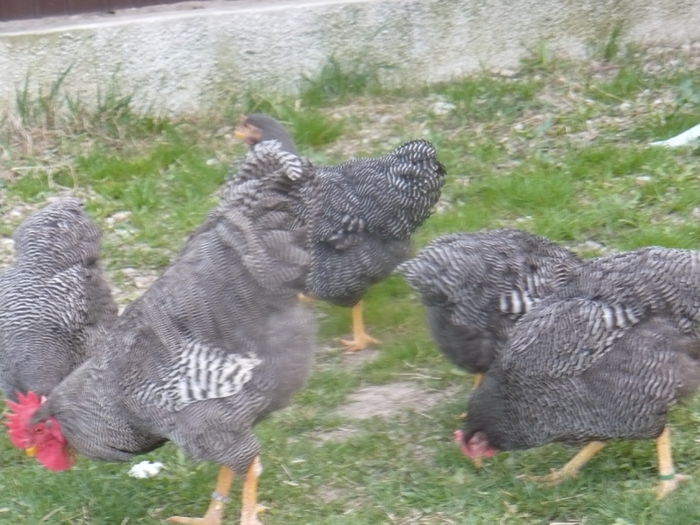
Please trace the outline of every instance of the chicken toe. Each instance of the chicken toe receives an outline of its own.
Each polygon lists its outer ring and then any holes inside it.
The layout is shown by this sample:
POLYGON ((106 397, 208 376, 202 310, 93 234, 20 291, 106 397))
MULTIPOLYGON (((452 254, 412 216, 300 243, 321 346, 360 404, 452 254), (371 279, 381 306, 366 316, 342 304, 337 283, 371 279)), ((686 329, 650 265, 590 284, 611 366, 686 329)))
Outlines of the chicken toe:
POLYGON ((524 476, 524 478, 533 481, 550 484, 558 484, 566 480, 575 478, 586 463, 605 446, 605 443, 598 441, 592 441, 585 446, 568 462, 560 469, 554 470, 549 474, 542 476, 524 476))
POLYGON ((691 476, 683 474, 673 474, 671 479, 661 479, 659 483, 656 488, 656 495, 658 500, 664 499, 667 495, 678 487, 679 483, 691 479, 691 476))
POLYGON ((302 293, 297 294, 297 299, 300 303, 305 304, 312 304, 316 302, 316 301, 312 296, 302 293))
POLYGON ((234 472, 228 467, 222 466, 218 475, 216 487, 212 496, 212 500, 208 509, 204 516, 198 518, 174 516, 167 519, 168 522, 184 525, 221 525, 223 520, 225 504, 229 501, 228 495, 234 478, 234 472))
POLYGON ((357 351, 365 349, 370 345, 380 343, 380 341, 372 337, 366 332, 364 324, 362 301, 360 301, 352 308, 353 330, 353 338, 350 340, 340 340, 346 347, 346 351, 357 351))
POLYGON ((175 516, 169 517, 166 521, 173 523, 184 525, 222 525, 223 511, 217 512, 210 510, 208 510, 204 517, 198 517, 200 518, 175 516))

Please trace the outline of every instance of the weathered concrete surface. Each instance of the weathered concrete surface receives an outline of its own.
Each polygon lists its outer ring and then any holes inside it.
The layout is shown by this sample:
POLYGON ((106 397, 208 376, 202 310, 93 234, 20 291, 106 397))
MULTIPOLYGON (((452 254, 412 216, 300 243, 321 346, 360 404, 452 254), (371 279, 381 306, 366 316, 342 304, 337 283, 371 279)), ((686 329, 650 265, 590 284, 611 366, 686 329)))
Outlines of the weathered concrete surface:
POLYGON ((50 20, 0 23, 0 104, 11 102, 28 77, 33 90, 42 85, 44 90, 71 66, 64 87, 89 99, 113 84, 126 93, 134 93, 137 106, 179 114, 213 104, 244 86, 259 86, 268 91, 294 91, 302 75, 314 75, 332 54, 342 63, 362 62, 389 66, 383 79, 388 83, 419 83, 446 79, 484 67, 512 67, 542 41, 551 51, 580 57, 604 41, 618 24, 623 28, 622 41, 679 44, 700 39, 700 1, 692 0, 367 0, 243 1, 187 2, 175 7, 128 10, 110 15, 76 16, 50 20))

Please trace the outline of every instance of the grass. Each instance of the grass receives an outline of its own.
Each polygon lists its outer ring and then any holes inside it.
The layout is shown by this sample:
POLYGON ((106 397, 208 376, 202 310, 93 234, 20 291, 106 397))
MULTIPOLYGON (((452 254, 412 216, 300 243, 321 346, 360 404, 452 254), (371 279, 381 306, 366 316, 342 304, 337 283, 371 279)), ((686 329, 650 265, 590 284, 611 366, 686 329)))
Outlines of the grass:
POLYGON ((536 96, 542 85, 542 81, 529 76, 524 76, 506 79, 490 76, 468 77, 462 80, 435 87, 434 91, 442 94, 456 106, 456 113, 464 118, 465 123, 469 121, 490 121, 494 119, 513 120, 523 113, 526 109, 536 106, 536 96))
POLYGON ((342 64, 336 57, 331 57, 318 74, 313 77, 304 76, 301 83, 301 91, 299 97, 302 103, 308 106, 322 106, 346 102, 353 97, 382 93, 380 74, 381 69, 388 69, 388 65, 384 67, 370 66, 360 59, 348 64, 342 64))
MULTIPOLYGON (((104 262, 123 302, 142 292, 138 277, 155 275, 165 266, 216 200, 215 192, 245 148, 228 139, 233 116, 246 110, 270 111, 283 119, 293 131, 302 151, 318 162, 337 162, 353 155, 376 154, 407 138, 426 137, 434 142, 448 171, 448 182, 437 211, 414 236, 417 247, 446 232, 510 226, 545 234, 586 256, 652 244, 693 248, 700 246, 700 150, 689 148, 674 150, 647 147, 649 141, 667 138, 700 122, 698 52, 621 50, 614 29, 595 60, 575 63, 550 55, 543 45, 519 69, 503 75, 484 73, 437 85, 397 91, 381 90, 376 71, 347 70, 332 61, 319 79, 306 79, 300 96, 290 100, 265 94, 242 96, 238 106, 226 107, 227 120, 207 114, 175 121, 134 112, 130 96, 105 88, 97 109, 63 96, 60 83, 47 94, 19 93, 17 111, 5 115, 0 140, 0 203, 8 212, 0 225, 0 236, 9 236, 22 218, 52 195, 71 190, 81 195, 104 230, 104 262)), ((271 508, 261 518, 267 525, 482 524, 688 525, 700 523, 696 495, 700 486, 700 450, 697 446, 700 400, 676 407, 671 416, 676 467, 694 478, 661 503, 654 500, 655 454, 653 441, 613 442, 574 480, 552 488, 518 478, 520 474, 538 475, 564 463, 575 451, 559 444, 528 451, 499 454, 477 472, 453 445, 451 436, 470 390, 471 379, 438 354, 423 322, 421 307, 403 280, 394 276, 369 291, 365 306, 369 330, 384 342, 378 351, 346 357, 335 340, 349 332, 350 310, 318 304, 321 323, 314 376, 292 405, 257 426, 264 452, 260 500, 271 508), (385 402, 396 409, 380 417, 358 419, 342 411, 361 389, 398 383, 414 385, 410 398, 385 402)), ((171 514, 200 515, 207 505, 217 466, 189 461, 172 444, 138 459, 161 460, 167 467, 160 476, 142 481, 125 476, 130 465, 98 463, 82 458, 75 469, 55 475, 23 457, 5 438, 0 439, 0 524, 155 524, 171 514)), ((227 523, 237 523, 238 496, 235 492, 227 523)))

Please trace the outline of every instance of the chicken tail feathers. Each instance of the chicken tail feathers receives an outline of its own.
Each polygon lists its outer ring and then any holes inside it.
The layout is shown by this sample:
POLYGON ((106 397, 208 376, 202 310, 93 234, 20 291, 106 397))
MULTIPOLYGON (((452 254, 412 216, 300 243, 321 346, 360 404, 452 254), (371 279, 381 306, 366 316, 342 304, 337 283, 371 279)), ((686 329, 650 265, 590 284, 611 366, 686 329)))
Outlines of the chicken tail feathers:
POLYGON ((240 168, 238 175, 228 183, 218 212, 225 218, 217 227, 221 239, 239 252, 246 267, 266 288, 275 289, 282 285, 290 285, 301 290, 309 262, 307 250, 309 225, 303 197, 304 192, 312 191, 315 186, 315 171, 310 162, 284 150, 277 141, 265 141, 255 145, 248 154, 240 168))
POLYGON ((393 154, 396 158, 405 162, 418 163, 426 160, 437 159, 437 153, 433 144, 426 140, 420 139, 418 140, 412 140, 401 145, 394 150, 393 154))

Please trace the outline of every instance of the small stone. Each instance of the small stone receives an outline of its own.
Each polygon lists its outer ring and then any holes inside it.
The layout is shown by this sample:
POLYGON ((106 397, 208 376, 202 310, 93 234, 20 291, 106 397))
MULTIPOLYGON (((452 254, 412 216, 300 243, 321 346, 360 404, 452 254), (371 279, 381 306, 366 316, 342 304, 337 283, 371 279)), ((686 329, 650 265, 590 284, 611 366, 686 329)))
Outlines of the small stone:
POLYGON ((1 237, 3 238, 0 238, 0 247, 3 251, 7 251, 9 252, 14 250, 14 242, 12 238, 5 237, 1 237))
POLYGON ((115 221, 113 222, 122 222, 128 219, 132 216, 132 212, 127 210, 123 210, 114 213, 109 217, 115 221))
POLYGON ((450 113, 456 109, 456 105, 452 103, 444 101, 439 101, 432 104, 430 108, 432 113, 436 115, 446 115, 450 113))
POLYGON ((493 72, 498 75, 508 78, 512 78, 512 77, 516 76, 517 72, 516 70, 505 68, 498 68, 493 71, 493 72))
POLYGON ((582 250, 589 251, 594 252, 592 251, 601 252, 605 250, 605 246, 597 241, 592 240, 588 240, 579 244, 577 247, 582 250))
POLYGON ((637 176, 635 179, 636 184, 643 186, 647 184, 652 181, 652 177, 650 176, 644 175, 642 176, 637 176))
POLYGON ((153 275, 138 275, 132 278, 135 285, 138 289, 145 289, 150 287, 157 278, 157 276, 153 275))
POLYGON ((119 228, 114 231, 114 234, 123 239, 128 239, 134 236, 135 232, 133 229, 125 228, 119 228))

